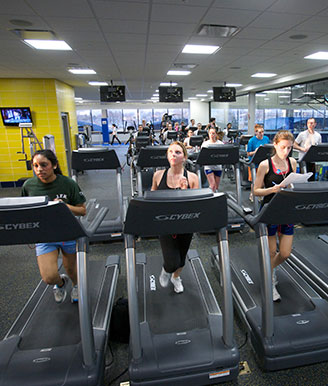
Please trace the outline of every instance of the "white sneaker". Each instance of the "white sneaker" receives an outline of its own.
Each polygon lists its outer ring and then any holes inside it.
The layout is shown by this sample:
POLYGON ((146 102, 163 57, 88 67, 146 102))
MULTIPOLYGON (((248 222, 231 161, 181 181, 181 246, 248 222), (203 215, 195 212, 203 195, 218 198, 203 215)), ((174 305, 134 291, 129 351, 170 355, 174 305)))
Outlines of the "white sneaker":
POLYGON ((273 284, 273 301, 276 302, 281 300, 281 297, 276 288, 276 286, 277 285, 273 284))
POLYGON ((278 281, 276 273, 276 268, 273 269, 272 280, 273 284, 276 285, 278 284, 278 281))
POLYGON ((73 303, 77 303, 79 298, 78 295, 79 295, 78 292, 78 285, 76 285, 72 287, 71 294, 71 302, 73 303))
POLYGON ((175 278, 172 274, 171 281, 171 282, 174 286, 174 291, 177 293, 182 293, 184 290, 184 288, 182 284, 182 280, 181 280, 180 276, 179 276, 175 278))
POLYGON ((249 200, 253 203, 254 199, 253 198, 253 193, 251 192, 249 196, 249 200))
POLYGON ((65 300, 67 295, 67 291, 66 289, 69 279, 67 275, 63 274, 59 275, 62 279, 64 284, 60 287, 59 287, 56 285, 54 285, 53 290, 54 296, 56 303, 63 303, 65 300))
POLYGON ((162 266, 162 270, 160 275, 159 278, 160 285, 163 287, 167 287, 168 286, 171 275, 171 274, 166 272, 162 266))

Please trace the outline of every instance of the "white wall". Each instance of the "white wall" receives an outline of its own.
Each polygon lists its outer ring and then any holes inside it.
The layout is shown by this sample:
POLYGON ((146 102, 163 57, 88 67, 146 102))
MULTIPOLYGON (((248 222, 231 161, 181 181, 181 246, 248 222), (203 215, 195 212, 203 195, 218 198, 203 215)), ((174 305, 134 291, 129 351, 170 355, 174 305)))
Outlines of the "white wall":
POLYGON ((198 121, 199 122, 203 124, 207 124, 209 121, 209 102, 203 102, 196 100, 191 100, 190 103, 190 119, 195 119, 197 125, 198 121))

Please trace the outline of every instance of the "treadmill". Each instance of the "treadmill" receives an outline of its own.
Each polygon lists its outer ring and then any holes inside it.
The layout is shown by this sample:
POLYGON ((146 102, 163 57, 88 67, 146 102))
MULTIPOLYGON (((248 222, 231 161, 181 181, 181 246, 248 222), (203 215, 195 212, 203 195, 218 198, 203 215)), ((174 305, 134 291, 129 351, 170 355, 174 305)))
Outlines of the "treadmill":
POLYGON ((226 195, 219 193, 214 194, 208 189, 189 189, 187 190, 162 190, 146 192, 144 197, 138 197, 131 200, 128 207, 124 230, 126 254, 130 326, 130 359, 129 372, 131 385, 200 385, 215 384, 237 378, 239 362, 239 353, 233 338, 233 310, 230 275, 228 244, 226 227, 227 223, 226 195), (217 233, 219 247, 222 252, 223 308, 221 312, 198 254, 195 250, 188 250, 186 265, 181 274, 185 287, 183 294, 175 294, 172 287, 162 288, 158 280, 162 265, 162 256, 149 257, 142 253, 136 253, 136 236, 156 236, 166 234, 192 233, 198 231, 209 231, 214 229, 217 233))
MULTIPOLYGON (((280 302, 273 303, 272 292, 271 266, 266 224, 295 223, 302 222, 310 213, 307 208, 315 203, 327 202, 328 196, 328 190, 307 190, 300 186, 298 190, 286 189, 276 194, 270 202, 264 206, 256 216, 244 215, 240 207, 228 199, 228 204, 242 216, 255 231, 258 245, 248 247, 230 249, 233 293, 235 305, 250 332, 251 342, 256 353, 260 364, 266 370, 275 370, 305 365, 328 360, 328 302, 316 291, 286 262, 280 265, 276 270, 278 281, 278 290, 282 298, 280 302)), ((221 258, 217 248, 212 248, 213 263, 219 268, 221 258)), ((328 215, 328 208, 311 211, 311 215, 316 218, 328 215)))
MULTIPOLYGON (((327 162, 328 160, 328 144, 326 143, 322 143, 320 144, 311 146, 308 151, 304 154, 302 158, 298 160, 300 167, 300 169, 303 174, 307 173, 307 163, 323 162, 327 162)), ((304 225, 322 224, 326 224, 328 223, 328 219, 326 218, 322 218, 320 222, 321 223, 316 222, 311 218, 307 218, 304 223, 304 225)))
MULTIPOLYGON (((232 144, 214 144, 207 148, 207 147, 202 148, 196 161, 196 170, 199 181, 199 186, 202 186, 201 175, 201 168, 206 165, 234 165, 236 191, 236 195, 230 194, 231 197, 235 199, 237 203, 241 206, 242 202, 240 178, 239 149, 238 145, 232 144)), ((244 219, 228 207, 228 225, 227 227, 228 231, 242 231, 246 225, 244 219)), ((248 211, 248 208, 243 208, 247 211, 248 211)))
MULTIPOLYGON (((78 172, 88 170, 115 170, 116 174, 117 200, 117 204, 120 212, 116 218, 110 218, 106 217, 102 222, 94 235, 91 236, 90 241, 103 241, 115 239, 123 237, 122 231, 123 225, 123 199, 122 176, 122 169, 117 155, 115 150, 110 150, 106 148, 81 148, 72 152, 72 159, 73 179, 77 181, 78 172)), ((95 199, 90 199, 87 204, 87 219, 92 219, 100 203, 95 199)), ((109 177, 109 183, 113 183, 109 177)))
POLYGON ((161 146, 149 146, 141 148, 140 152, 135 164, 136 171, 137 177, 137 193, 139 197, 142 197, 145 190, 151 190, 153 174, 157 168, 169 168, 169 163, 167 159, 167 150, 169 146, 159 145, 161 146))
MULTIPOLYGON (((326 235, 319 235, 316 240, 298 240, 293 243, 293 249, 288 262, 322 297, 328 300, 328 266, 327 262, 328 244, 328 239, 326 235)), ((316 218, 318 224, 321 224, 325 219, 327 222, 328 215, 327 202, 328 182, 323 182, 309 182, 305 184, 301 184, 295 185, 296 190, 301 187, 310 191, 315 190, 318 194, 318 200, 312 202, 306 206, 307 213, 313 222, 316 218), (320 212, 320 218, 318 215, 314 215, 315 212, 320 212), (319 191, 322 193, 320 197, 319 191)))
POLYGON ((109 256, 106 261, 88 261, 86 251, 87 239, 95 230, 106 214, 106 208, 101 208, 91 223, 87 222, 85 228, 63 202, 49 201, 45 195, 40 197, 4 198, 0 199, 0 215, 1 219, 0 236, 0 245, 11 245, 58 241, 77 240, 77 259, 79 303, 73 305, 68 298, 63 304, 55 304, 52 288, 41 281, 16 320, 0 344, 0 386, 14 386, 103 385, 104 378, 105 356, 110 318, 118 274, 119 256, 109 256))

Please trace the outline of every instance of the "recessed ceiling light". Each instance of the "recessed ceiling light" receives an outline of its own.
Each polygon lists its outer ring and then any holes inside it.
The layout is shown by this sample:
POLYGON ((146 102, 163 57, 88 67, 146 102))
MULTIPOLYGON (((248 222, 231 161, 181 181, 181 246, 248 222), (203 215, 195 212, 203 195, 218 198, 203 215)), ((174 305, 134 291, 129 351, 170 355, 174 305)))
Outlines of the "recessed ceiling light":
POLYGON ((188 100, 197 100, 199 98, 193 97, 189 97, 188 100))
POLYGON ((155 92, 158 93, 159 91, 159 89, 156 89, 155 92))
POLYGON ((304 57, 305 59, 320 60, 328 60, 328 52, 324 51, 320 51, 315 53, 314 53, 310 55, 304 57))
POLYGON ((81 68, 79 69, 75 68, 77 69, 69 69, 68 71, 74 74, 96 74, 96 72, 92 69, 85 69, 81 68))
POLYGON ((153 94, 153 97, 159 97, 159 95, 160 94, 157 93, 153 94))
POLYGON ((161 81, 160 86, 177 86, 178 83, 172 82, 162 82, 161 81))
POLYGON ((199 54, 212 54, 216 52, 220 47, 219 46, 203 45, 194 45, 188 44, 183 48, 182 53, 199 54))
POLYGON ((290 98, 290 96, 284 95, 279 95, 279 98, 290 98))
POLYGON ((24 42, 31 47, 36 49, 45 50, 61 50, 68 51, 73 49, 64 41, 58 40, 42 40, 24 39, 24 42))
POLYGON ((183 70, 169 70, 167 73, 167 75, 181 76, 185 76, 191 74, 191 71, 183 70))
POLYGON ((278 74, 272 73, 256 73, 250 76, 252 77, 267 78, 276 76, 278 74))
POLYGON ((80 101, 84 99, 81 97, 75 97, 75 99, 74 97, 75 101, 80 101))
POLYGON ((209 95, 205 94, 196 94, 196 97, 206 97, 209 95))
POLYGON ((105 86, 109 84, 107 82, 97 81, 89 81, 88 84, 92 86, 105 86))
POLYGON ((214 90, 211 89, 207 90, 207 93, 213 93, 213 91, 214 90))
POLYGON ((304 95, 315 95, 315 92, 311 92, 310 91, 306 92, 303 92, 304 95))
POLYGON ((226 86, 229 87, 240 87, 243 85, 239 83, 226 83, 226 86))

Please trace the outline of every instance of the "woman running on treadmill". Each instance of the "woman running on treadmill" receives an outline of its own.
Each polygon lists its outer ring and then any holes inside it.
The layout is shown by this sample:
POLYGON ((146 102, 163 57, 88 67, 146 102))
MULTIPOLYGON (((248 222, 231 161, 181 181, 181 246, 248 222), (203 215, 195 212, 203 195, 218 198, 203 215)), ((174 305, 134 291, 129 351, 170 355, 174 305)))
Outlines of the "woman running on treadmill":
MULTIPOLYGON (((209 185, 213 192, 215 192, 218 190, 220 182, 220 178, 222 173, 222 166, 220 165, 205 165, 204 169, 209 185)), ((212 145, 221 144, 225 144, 220 140, 218 138, 218 133, 216 128, 215 127, 211 127, 208 132, 209 138, 209 140, 203 142, 201 146, 203 149, 203 147, 207 148, 211 146, 212 145)))
MULTIPOLYGON (((295 159, 288 156, 292 148, 294 142, 294 138, 293 134, 286 130, 280 130, 275 136, 273 140, 274 150, 274 155, 268 159, 261 162, 258 169, 254 185, 254 196, 263 196, 263 204, 267 203, 273 198, 274 194, 280 191, 282 187, 285 187, 283 183, 284 179, 291 173, 296 171, 297 164, 295 159)), ((276 286, 278 283, 274 269, 286 260, 290 255, 292 247, 294 228, 293 224, 283 224, 281 225, 268 225, 268 236, 271 262, 273 293, 273 301, 279 301, 281 297, 277 290, 276 286), (277 243, 276 234, 278 230, 279 249, 277 252, 277 243)))
MULTIPOLYGON (((188 157, 186 147, 180 142, 176 141, 169 145, 167 152, 167 156, 170 166, 168 169, 156 171, 153 177, 152 190, 179 189, 196 189, 199 187, 197 174, 188 171, 183 167, 188 157)), ((180 276, 192 238, 192 234, 179 234, 177 235, 167 235, 159 237, 163 255, 164 262, 160 276, 159 281, 162 287, 167 287, 170 280, 173 285, 175 293, 180 293, 184 290, 180 276)))
MULTIPOLYGON (((50 200, 64 202, 75 216, 84 216, 86 213, 85 198, 79 186, 72 179, 62 175, 56 155, 49 149, 35 151, 32 159, 32 163, 35 176, 27 180, 22 187, 22 196, 40 196, 47 195, 50 200)), ((60 242, 40 243, 36 244, 36 252, 39 269, 43 281, 50 285, 54 285, 53 290, 55 301, 58 303, 63 303, 67 295, 68 276, 72 280, 71 303, 78 302, 77 274, 76 255, 76 241, 66 241, 60 242), (68 275, 58 273, 58 261, 59 250, 62 250, 63 264, 68 275)))

